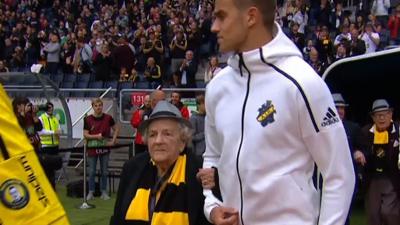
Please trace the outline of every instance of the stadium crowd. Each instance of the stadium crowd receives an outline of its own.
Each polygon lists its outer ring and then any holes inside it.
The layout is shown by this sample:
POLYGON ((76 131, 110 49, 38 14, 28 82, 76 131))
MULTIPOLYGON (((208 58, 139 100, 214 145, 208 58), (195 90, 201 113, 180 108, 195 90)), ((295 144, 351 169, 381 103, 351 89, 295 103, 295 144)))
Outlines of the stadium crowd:
MULTIPOLYGON (((215 34, 210 31, 212 22, 213 0, 91 0, 60 0, 50 1, 28 0, 8 0, 0 2, 0 72, 28 70, 32 64, 40 63, 45 66, 45 71, 50 74, 62 73, 71 74, 94 73, 97 80, 118 80, 122 82, 135 82, 140 78, 149 81, 149 88, 155 88, 159 85, 178 87, 195 87, 194 79, 199 63, 203 66, 210 56, 218 55, 218 47, 215 34)), ((400 41, 400 6, 391 5, 389 0, 380 1, 376 0, 351 2, 320 0, 279 0, 275 19, 303 54, 306 61, 321 75, 330 64, 343 58, 382 50, 391 45, 398 45, 400 41)), ((206 70, 205 81, 210 80, 206 70)))

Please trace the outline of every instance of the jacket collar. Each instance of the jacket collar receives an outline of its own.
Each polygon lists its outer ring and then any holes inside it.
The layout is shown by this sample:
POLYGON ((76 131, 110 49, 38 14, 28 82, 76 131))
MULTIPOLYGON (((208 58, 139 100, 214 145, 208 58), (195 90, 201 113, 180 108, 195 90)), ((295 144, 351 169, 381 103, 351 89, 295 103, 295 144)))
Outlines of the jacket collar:
MULTIPOLYGON (((392 122, 390 126, 391 126, 391 129, 390 133, 392 134, 396 132, 395 126, 393 122, 392 122)), ((374 123, 371 128, 370 127, 369 132, 374 133, 376 130, 376 126, 374 123)), ((390 127, 387 129, 390 130, 390 127)))
POLYGON ((289 56, 296 56, 302 58, 302 54, 300 52, 294 44, 283 32, 280 26, 275 22, 273 29, 273 39, 269 42, 263 46, 259 48, 251 50, 246 52, 236 53, 228 59, 228 65, 238 72, 243 76, 248 76, 249 73, 254 74, 261 73, 265 73, 265 69, 266 63, 270 63, 274 64, 283 59, 289 56))

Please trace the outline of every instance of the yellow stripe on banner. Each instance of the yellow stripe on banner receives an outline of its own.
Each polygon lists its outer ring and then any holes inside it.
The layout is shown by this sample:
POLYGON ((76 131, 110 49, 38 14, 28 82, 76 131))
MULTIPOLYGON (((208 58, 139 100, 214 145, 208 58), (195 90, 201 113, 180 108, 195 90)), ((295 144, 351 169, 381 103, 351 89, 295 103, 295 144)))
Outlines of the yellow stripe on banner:
POLYGON ((143 189, 141 188, 137 190, 136 194, 129 207, 126 214, 125 219, 128 220, 136 220, 149 221, 148 202, 149 202, 150 190, 148 189, 143 189))
POLYGON ((154 212, 151 225, 189 225, 189 218, 187 213, 181 212, 154 212))
POLYGON ((172 172, 172 174, 169 180, 168 179, 168 183, 172 183, 176 185, 177 186, 179 186, 180 183, 185 183, 186 159, 186 155, 180 155, 177 160, 175 164, 175 166, 172 172))

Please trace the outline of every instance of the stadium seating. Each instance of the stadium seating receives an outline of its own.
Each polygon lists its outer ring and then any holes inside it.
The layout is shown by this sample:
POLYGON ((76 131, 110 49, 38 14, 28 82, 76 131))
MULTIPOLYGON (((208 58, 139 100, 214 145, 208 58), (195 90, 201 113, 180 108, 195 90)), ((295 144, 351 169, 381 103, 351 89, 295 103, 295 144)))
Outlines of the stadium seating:
MULTIPOLYGON (((89 88, 98 89, 104 88, 103 87, 103 81, 93 81, 95 82, 90 82, 89 84, 89 88)), ((99 97, 103 91, 90 91, 86 93, 86 96, 89 97, 99 97)))
POLYGON ((139 89, 148 89, 149 87, 149 82, 147 81, 139 81, 135 83, 134 88, 139 89))
POLYGON ((77 75, 73 74, 67 74, 65 75, 64 76, 64 80, 62 81, 67 82, 76 82, 77 80, 77 75))
POLYGON ((80 82, 84 82, 89 83, 87 82, 91 81, 91 75, 89 74, 80 74, 82 75, 77 75, 77 80, 75 81, 80 82))

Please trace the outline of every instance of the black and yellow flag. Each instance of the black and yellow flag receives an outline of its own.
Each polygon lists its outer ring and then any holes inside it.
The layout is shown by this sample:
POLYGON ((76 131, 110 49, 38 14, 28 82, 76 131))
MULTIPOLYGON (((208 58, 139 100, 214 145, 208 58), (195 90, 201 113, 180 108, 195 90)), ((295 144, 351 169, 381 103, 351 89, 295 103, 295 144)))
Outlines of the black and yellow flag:
POLYGON ((10 101, 1 84, 0 85, 0 225, 50 225, 48 224, 60 225, 69 224, 66 214, 46 176, 33 149, 28 140, 25 133, 20 127, 14 114, 10 101))

